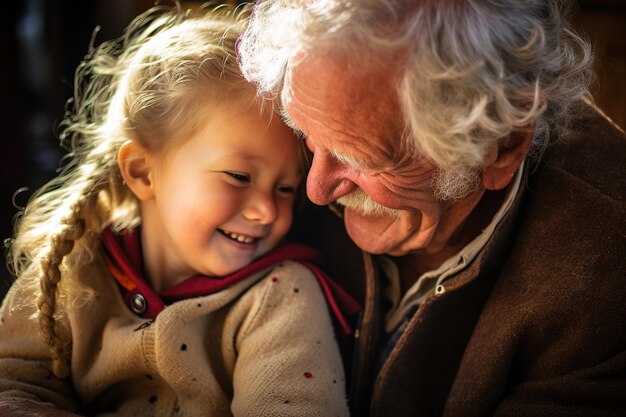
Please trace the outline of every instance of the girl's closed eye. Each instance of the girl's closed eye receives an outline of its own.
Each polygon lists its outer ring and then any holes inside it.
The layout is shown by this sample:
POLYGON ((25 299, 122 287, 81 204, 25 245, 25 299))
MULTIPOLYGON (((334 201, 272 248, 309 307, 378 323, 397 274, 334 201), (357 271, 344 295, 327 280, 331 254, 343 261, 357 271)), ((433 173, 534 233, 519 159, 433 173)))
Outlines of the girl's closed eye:
POLYGON ((225 175, 226 174, 238 182, 243 183, 249 183, 250 181, 250 175, 248 174, 237 172, 228 171, 224 171, 225 175))
POLYGON ((295 187, 294 187, 287 185, 279 185, 276 187, 279 192, 285 194, 295 194, 295 187))

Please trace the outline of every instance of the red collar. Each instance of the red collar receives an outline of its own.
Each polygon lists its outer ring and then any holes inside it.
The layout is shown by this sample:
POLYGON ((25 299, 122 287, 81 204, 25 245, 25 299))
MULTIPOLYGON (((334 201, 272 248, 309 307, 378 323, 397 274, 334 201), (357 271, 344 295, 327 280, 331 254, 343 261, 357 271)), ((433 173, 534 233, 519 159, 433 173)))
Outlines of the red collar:
POLYGON ((196 275, 188 278, 171 288, 159 294, 153 290, 143 276, 143 264, 138 229, 127 230, 115 235, 109 227, 103 231, 102 238, 104 256, 108 269, 120 285, 127 304, 131 306, 136 297, 142 297, 146 303, 145 310, 140 315, 147 318, 154 318, 169 304, 178 300, 210 294, 226 289, 254 273, 286 260, 297 261, 310 269, 317 279, 325 295, 330 308, 345 334, 351 334, 351 330, 344 315, 350 316, 361 310, 359 304, 344 290, 312 262, 319 262, 321 256, 313 247, 297 244, 289 244, 281 245, 255 261, 230 275, 222 277, 215 277, 196 275))

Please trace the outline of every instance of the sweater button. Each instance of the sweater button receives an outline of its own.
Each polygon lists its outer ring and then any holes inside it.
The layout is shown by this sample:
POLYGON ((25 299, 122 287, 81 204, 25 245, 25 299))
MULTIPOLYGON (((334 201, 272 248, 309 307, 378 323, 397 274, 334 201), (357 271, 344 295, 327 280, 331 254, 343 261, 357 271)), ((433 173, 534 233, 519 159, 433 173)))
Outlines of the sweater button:
POLYGON ((142 294, 135 294, 132 298, 131 300, 130 307, 133 312, 137 314, 143 314, 147 309, 147 302, 145 298, 142 294))

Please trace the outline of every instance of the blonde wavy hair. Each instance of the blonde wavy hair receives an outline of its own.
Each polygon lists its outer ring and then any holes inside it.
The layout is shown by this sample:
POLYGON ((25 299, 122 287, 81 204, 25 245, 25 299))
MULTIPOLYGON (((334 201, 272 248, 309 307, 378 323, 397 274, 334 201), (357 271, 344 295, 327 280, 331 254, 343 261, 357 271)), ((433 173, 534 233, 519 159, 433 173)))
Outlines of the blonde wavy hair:
POLYGON ((61 140, 71 149, 66 164, 59 175, 34 194, 18 220, 9 256, 9 265, 17 277, 23 274, 39 277, 38 318, 43 336, 52 351, 53 371, 59 378, 69 375, 68 346, 63 340, 55 314, 60 296, 66 296, 65 286, 60 285, 61 277, 93 258, 94 244, 104 227, 110 225, 116 230, 134 227, 140 222, 138 201, 122 181, 116 159, 119 146, 129 139, 138 141, 150 150, 160 150, 193 133, 199 121, 194 119, 195 107, 208 100, 217 105, 244 92, 254 100, 254 89, 241 77, 235 55, 235 42, 247 23, 247 10, 223 6, 187 11, 178 7, 155 7, 133 21, 120 39, 104 43, 91 51, 76 72, 75 93, 61 126, 61 140))
POLYGON ((534 149, 539 156, 550 140, 566 129, 582 98, 590 99, 588 87, 592 79, 592 52, 588 44, 571 30, 566 20, 570 4, 565 0, 429 0, 419 1, 389 0, 260 0, 255 7, 250 24, 238 47, 243 75, 258 86, 260 91, 279 97, 287 90, 291 69, 308 53, 345 57, 354 64, 348 71, 368 70, 375 66, 399 74, 396 81, 397 95, 402 108, 405 127, 404 145, 413 157, 429 157, 439 168, 480 167, 488 148, 499 145, 512 132, 535 124, 534 149))

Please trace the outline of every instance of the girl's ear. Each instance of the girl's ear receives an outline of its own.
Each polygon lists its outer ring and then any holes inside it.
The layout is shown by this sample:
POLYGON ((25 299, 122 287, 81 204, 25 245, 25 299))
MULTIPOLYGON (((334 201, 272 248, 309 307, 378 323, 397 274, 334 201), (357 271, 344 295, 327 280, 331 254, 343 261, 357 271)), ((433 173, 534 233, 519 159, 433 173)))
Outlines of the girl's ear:
POLYGON ((515 173, 527 155, 529 147, 531 143, 534 132, 534 124, 530 128, 511 133, 501 146, 492 148, 488 153, 485 162, 482 173, 483 184, 486 189, 493 190, 499 190, 504 188, 509 184, 515 173))
POLYGON ((123 179, 126 184, 136 197, 141 201, 145 201, 151 199, 154 194, 153 183, 151 177, 153 161, 149 152, 146 148, 136 141, 129 140, 122 144, 118 152, 117 159, 119 169, 123 179))

